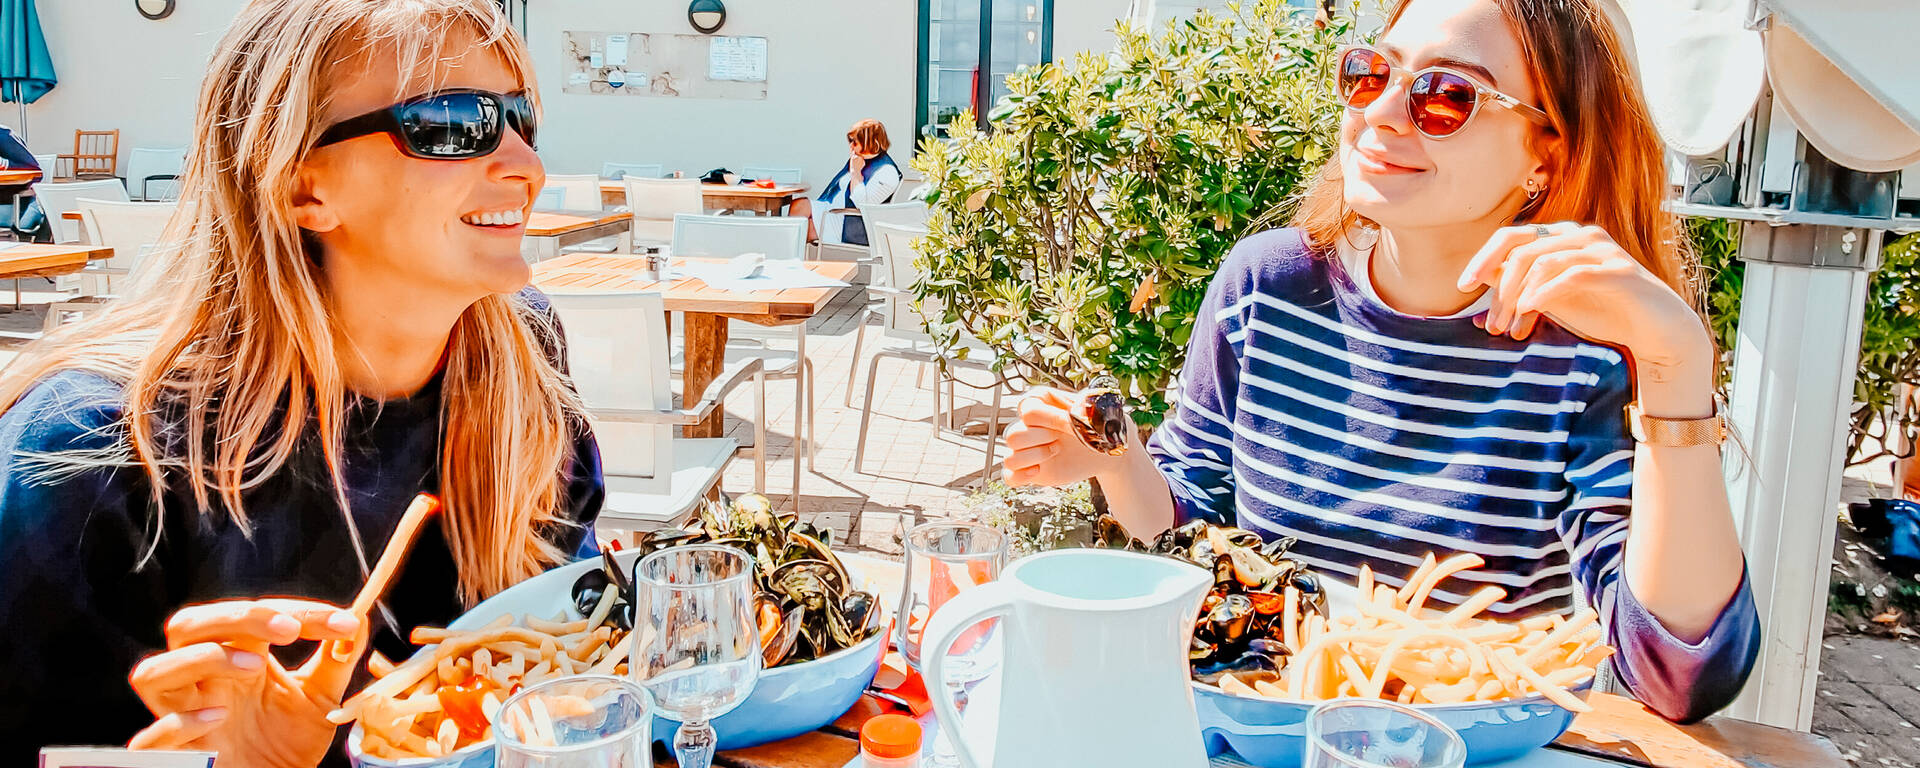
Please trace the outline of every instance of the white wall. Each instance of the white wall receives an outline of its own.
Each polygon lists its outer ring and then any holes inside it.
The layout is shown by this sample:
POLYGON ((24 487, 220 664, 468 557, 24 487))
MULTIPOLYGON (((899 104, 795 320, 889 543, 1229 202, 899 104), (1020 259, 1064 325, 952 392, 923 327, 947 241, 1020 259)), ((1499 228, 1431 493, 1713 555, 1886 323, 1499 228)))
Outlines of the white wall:
MULTIPOLYGON (((906 163, 914 137, 917 0, 729 0, 725 34, 768 37, 768 96, 764 101, 562 94, 563 31, 690 33, 684 0, 539 0, 529 10, 527 30, 546 107, 540 150, 551 172, 596 172, 603 161, 656 162, 693 174, 713 168, 755 165, 800 167, 816 189, 845 162, 844 132, 856 119, 881 119, 894 142, 894 159, 906 163)), ((130 147, 183 147, 190 138, 196 96, 211 49, 245 0, 188 0, 166 21, 148 21, 122 0, 42 0, 37 4, 61 85, 28 109, 29 142, 36 152, 70 151, 74 129, 121 129, 123 158, 130 147)), ((1067 61, 1078 51, 1110 49, 1113 20, 1127 15, 1132 0, 1056 0, 1054 58, 1067 61)), ((0 106, 0 123, 17 122, 16 110, 0 106)))

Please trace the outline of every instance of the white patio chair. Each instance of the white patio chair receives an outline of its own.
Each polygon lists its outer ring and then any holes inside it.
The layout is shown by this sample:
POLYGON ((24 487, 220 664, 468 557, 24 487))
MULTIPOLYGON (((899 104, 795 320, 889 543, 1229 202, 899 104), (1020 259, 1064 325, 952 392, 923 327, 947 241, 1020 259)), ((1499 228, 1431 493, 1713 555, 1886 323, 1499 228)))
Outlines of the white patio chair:
POLYGON ((134 199, 149 201, 168 201, 178 199, 180 192, 180 176, 183 171, 187 152, 185 148, 174 149, 132 148, 130 152, 126 175, 127 188, 134 199))
POLYGON ((643 164, 606 162, 600 175, 606 179, 615 180, 627 178, 660 179, 666 175, 663 164, 643 164))
MULTIPOLYGON (((871 420, 877 368, 882 358, 893 358, 935 366, 941 376, 934 382, 935 424, 937 430, 944 415, 950 429, 955 427, 953 414, 957 409, 953 370, 962 368, 984 371, 993 377, 991 410, 989 414, 983 484, 992 478, 1004 387, 992 369, 993 355, 983 344, 969 343, 967 358, 948 357, 936 347, 927 328, 927 316, 939 313, 940 305, 934 300, 924 300, 916 310, 912 286, 921 279, 912 242, 927 231, 880 223, 869 227, 870 242, 886 244, 880 251, 888 285, 868 287, 870 292, 882 298, 881 309, 868 309, 858 325, 849 390, 854 386, 861 348, 869 321, 880 319, 883 338, 907 342, 875 351, 870 359, 854 466, 856 472, 863 472, 864 450, 871 420), (943 415, 940 391, 945 385, 947 408, 943 415)), ((970 388, 987 388, 963 381, 970 388)))
MULTIPOLYGON (((674 232, 671 249, 674 257, 731 259, 747 253, 762 253, 768 262, 801 262, 805 254, 806 219, 786 217, 746 217, 680 214, 674 217, 674 232)), ((793 437, 796 448, 795 498, 797 507, 799 477, 798 456, 806 454, 809 469, 813 469, 816 455, 813 364, 807 354, 806 322, 770 327, 739 321, 730 321, 728 357, 753 356, 764 360, 769 379, 796 379, 796 415, 793 437), (771 342, 792 340, 794 347, 790 350, 774 347, 771 342), (804 441, 800 428, 807 427, 804 441)))
POLYGON ((597 211, 602 209, 602 195, 600 185, 601 178, 592 174, 551 174, 546 177, 546 189, 560 189, 563 194, 562 206, 567 210, 584 211, 597 211))
POLYGON ((124 202, 81 198, 75 202, 93 243, 113 249, 114 256, 105 260, 91 262, 77 274, 82 280, 80 295, 75 299, 56 303, 48 307, 45 326, 49 330, 58 326, 70 314, 96 310, 126 287, 163 239, 167 223, 177 208, 173 202, 124 202))
POLYGON ((549 185, 543 188, 537 196, 533 206, 534 211, 555 212, 565 210, 565 189, 549 185))
POLYGON ((674 218, 681 214, 704 214, 704 205, 701 182, 696 179, 644 179, 628 177, 624 179, 627 205, 633 218, 631 228, 632 242, 637 245, 664 245, 672 242, 674 235, 674 218))
POLYGON ((765 389, 761 362, 752 358, 728 365, 689 408, 677 408, 669 374, 666 317, 662 297, 656 293, 622 293, 614 294, 556 294, 549 296, 566 332, 570 376, 586 407, 600 448, 607 495, 598 525, 603 529, 640 532, 683 525, 720 478, 739 447, 733 438, 680 438, 681 427, 700 423, 722 406, 728 394, 749 379, 755 383, 755 491, 765 488, 765 389))
MULTIPOLYGON (((83 222, 66 219, 64 213, 79 210, 77 202, 80 198, 124 202, 130 200, 126 187, 118 178, 86 181, 66 182, 43 181, 33 185, 35 195, 51 225, 54 239, 57 243, 96 242, 83 227, 83 222)), ((52 171, 44 171, 45 175, 50 176, 52 171)))
POLYGON ((928 218, 928 207, 923 201, 911 200, 906 202, 865 205, 859 209, 859 215, 868 229, 869 245, 863 246, 854 244, 822 242, 818 244, 816 258, 821 260, 854 261, 866 266, 869 283, 878 284, 884 280, 884 275, 880 273, 879 259, 873 250, 875 239, 872 235, 872 226, 876 224, 887 224, 912 228, 924 228, 928 218))
POLYGON ((740 176, 744 179, 772 179, 779 184, 791 185, 801 183, 803 178, 803 170, 799 168, 773 167, 750 167, 740 170, 740 176))

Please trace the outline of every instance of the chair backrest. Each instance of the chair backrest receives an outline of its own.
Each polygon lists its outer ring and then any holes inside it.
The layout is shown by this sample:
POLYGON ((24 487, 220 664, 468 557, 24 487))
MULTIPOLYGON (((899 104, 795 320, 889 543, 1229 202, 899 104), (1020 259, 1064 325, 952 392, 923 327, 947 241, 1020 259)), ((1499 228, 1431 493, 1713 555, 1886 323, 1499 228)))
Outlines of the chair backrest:
POLYGON ((75 202, 99 236, 98 244, 114 249, 115 255, 104 263, 106 267, 133 271, 140 265, 151 248, 162 241, 165 227, 178 205, 171 202, 130 202, 81 198, 75 202))
POLYGON ((51 223, 56 242, 65 243, 79 242, 82 238, 82 222, 67 219, 62 215, 67 212, 81 210, 77 202, 81 198, 124 202, 130 199, 124 186, 119 179, 103 179, 91 181, 63 182, 41 182, 33 185, 33 189, 45 215, 51 223))
POLYGON ((802 182, 803 170, 799 168, 771 167, 746 167, 739 174, 744 179, 772 179, 779 184, 798 184, 802 182))
MULTIPOLYGON (((889 226, 921 229, 925 227, 929 216, 927 204, 916 200, 901 203, 869 204, 860 209, 862 218, 871 232, 874 226, 889 226)), ((881 263, 885 263, 885 250, 887 246, 886 239, 870 235, 868 241, 868 255, 881 263)), ((883 271, 873 276, 874 285, 893 286, 890 276, 883 271)))
POLYGON ((672 240, 672 220, 679 214, 703 214, 704 208, 701 183, 696 179, 649 179, 628 177, 624 180, 627 205, 633 214, 632 236, 635 243, 664 243, 672 240))
POLYGON ((126 176, 127 189, 134 198, 149 201, 176 200, 179 195, 179 176, 183 171, 187 150, 183 148, 175 149, 136 148, 130 150, 126 176))
POLYGON ((681 214, 675 216, 673 222, 672 253, 677 257, 730 259, 748 253, 763 253, 768 261, 799 261, 805 259, 807 219, 792 217, 757 217, 681 214))
POLYGON ((592 174, 581 174, 565 175, 551 174, 546 177, 546 185, 548 189, 558 188, 563 191, 563 207, 568 210, 595 211, 602 209, 602 195, 600 185, 600 177, 592 174))
POLYGON ((566 331, 569 370, 576 388, 589 413, 590 421, 599 444, 604 474, 627 479, 622 484, 640 491, 663 493, 670 488, 673 465, 672 442, 677 426, 610 421, 592 418, 598 409, 664 410, 673 408, 664 300, 658 293, 554 294, 549 297, 566 331))
POLYGON ((644 164, 605 162, 600 176, 610 179, 616 180, 630 177, 652 179, 658 179, 665 176, 665 170, 663 164, 644 164))
POLYGON ((566 209, 565 202, 565 189, 550 184, 543 188, 537 197, 533 207, 534 211, 561 211, 566 209))
POLYGON ((81 179, 118 176, 118 159, 119 130, 93 131, 75 130, 75 148, 72 156, 74 165, 73 172, 74 176, 81 179))
POLYGON ((874 242, 885 242, 885 247, 877 251, 882 260, 882 272, 886 275, 887 285, 905 293, 887 295, 884 303, 885 329, 891 335, 919 338, 928 336, 926 317, 942 314, 942 305, 935 299, 923 299, 920 311, 914 311, 912 293, 921 276, 917 250, 912 243, 928 234, 924 228, 911 228, 889 224, 869 225, 870 239, 874 242))
POLYGON ((56 174, 58 162, 58 156, 56 152, 46 154, 33 154, 36 164, 42 172, 42 179, 53 180, 56 174))

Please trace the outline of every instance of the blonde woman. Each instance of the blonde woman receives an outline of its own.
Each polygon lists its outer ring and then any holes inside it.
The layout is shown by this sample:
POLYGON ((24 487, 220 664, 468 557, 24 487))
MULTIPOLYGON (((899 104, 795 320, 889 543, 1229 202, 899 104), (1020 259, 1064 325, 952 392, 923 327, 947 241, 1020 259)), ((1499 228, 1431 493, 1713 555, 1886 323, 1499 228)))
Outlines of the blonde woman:
POLYGON ((536 107, 530 58, 491 0, 254 0, 244 8, 215 52, 202 90, 181 208, 140 287, 93 318, 47 337, 0 373, 0 660, 0 764, 26 764, 40 744, 129 742, 137 747, 217 749, 222 765, 311 766, 338 752, 324 710, 346 690, 358 661, 307 660, 314 640, 346 639, 400 658, 412 626, 449 621, 467 607, 584 549, 603 494, 597 453, 557 358, 560 338, 519 254, 523 218, 545 180, 534 150, 536 107), (417 543, 386 604, 364 626, 343 610, 412 497, 424 490, 440 494, 446 513, 417 543), (276 662, 292 669, 293 688, 265 669, 276 662))

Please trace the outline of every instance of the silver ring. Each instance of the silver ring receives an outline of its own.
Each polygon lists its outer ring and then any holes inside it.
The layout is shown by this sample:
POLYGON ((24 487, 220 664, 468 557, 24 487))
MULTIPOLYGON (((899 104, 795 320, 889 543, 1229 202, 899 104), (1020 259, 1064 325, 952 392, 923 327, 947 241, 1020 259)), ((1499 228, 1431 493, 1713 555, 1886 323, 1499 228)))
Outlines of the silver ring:
POLYGON ((1543 238, 1548 236, 1552 233, 1550 229, 1547 225, 1537 224, 1534 227, 1534 233, 1537 238, 1543 238))

